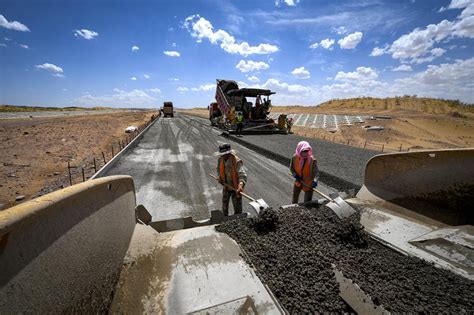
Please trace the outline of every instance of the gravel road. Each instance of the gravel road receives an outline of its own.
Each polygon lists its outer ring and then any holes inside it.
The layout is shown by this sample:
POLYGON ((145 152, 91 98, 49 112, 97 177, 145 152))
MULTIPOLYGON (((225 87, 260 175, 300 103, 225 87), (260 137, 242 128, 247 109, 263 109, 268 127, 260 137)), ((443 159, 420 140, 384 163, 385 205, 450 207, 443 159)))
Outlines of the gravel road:
MULTIPOLYGON (((106 175, 112 175, 123 174, 130 175, 134 178, 137 194, 137 203, 142 204, 153 214, 153 221, 191 216, 196 220, 208 218, 211 210, 221 209, 221 189, 215 180, 210 177, 209 173, 216 174, 217 158, 215 153, 218 149, 219 144, 230 141, 220 136, 221 132, 197 122, 189 117, 178 114, 173 118, 161 118, 147 131, 136 147, 127 152, 106 175)), ((233 149, 237 150, 239 156, 244 162, 248 175, 248 183, 246 187, 246 192, 255 198, 263 198, 270 206, 279 206, 291 203, 291 197, 293 181, 287 174, 287 167, 280 164, 238 144, 232 143, 233 149)), ((321 190, 326 193, 336 191, 322 183, 320 185, 321 190)), ((249 203, 244 198, 244 212, 249 203)))
POLYGON ((129 109, 131 110, 125 109, 113 110, 86 110, 64 111, 47 111, 25 112, 0 112, 0 119, 11 119, 30 118, 53 117, 83 116, 90 115, 97 115, 115 113, 122 111, 133 112, 141 111, 143 110, 129 109))

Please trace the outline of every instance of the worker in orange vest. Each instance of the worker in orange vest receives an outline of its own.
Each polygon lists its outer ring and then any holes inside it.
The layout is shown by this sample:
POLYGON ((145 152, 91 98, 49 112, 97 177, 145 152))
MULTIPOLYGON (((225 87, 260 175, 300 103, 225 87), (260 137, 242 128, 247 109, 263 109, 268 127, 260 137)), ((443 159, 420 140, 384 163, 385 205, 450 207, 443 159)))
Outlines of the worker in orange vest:
POLYGON ((228 217, 229 213, 228 209, 230 198, 232 198, 232 201, 234 210, 234 214, 238 214, 242 213, 242 195, 239 193, 242 192, 247 181, 247 176, 243 165, 243 161, 238 158, 234 150, 231 150, 230 144, 226 143, 219 146, 219 156, 217 167, 217 171, 220 184, 227 184, 234 188, 234 190, 230 189, 225 186, 223 187, 222 208, 224 215, 228 217))
POLYGON ((299 196, 302 189, 304 192, 304 202, 312 201, 313 189, 317 187, 318 182, 317 180, 319 173, 317 162, 313 155, 312 149, 308 142, 304 141, 300 141, 297 146, 294 154, 291 160, 290 166, 290 170, 295 180, 293 191, 293 196, 292 203, 298 203, 299 196))

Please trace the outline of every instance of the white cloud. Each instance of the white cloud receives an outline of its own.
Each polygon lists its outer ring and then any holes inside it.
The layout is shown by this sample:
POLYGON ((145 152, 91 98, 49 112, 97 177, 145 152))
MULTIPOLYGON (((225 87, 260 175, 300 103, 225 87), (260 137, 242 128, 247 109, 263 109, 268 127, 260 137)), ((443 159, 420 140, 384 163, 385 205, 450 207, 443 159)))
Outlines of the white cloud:
POLYGON ((34 66, 36 67, 36 68, 44 70, 49 72, 52 73, 57 76, 62 76, 63 71, 64 72, 62 68, 56 65, 49 63, 45 63, 43 64, 34 66))
POLYGON ((170 81, 179 81, 179 78, 169 78, 170 81))
POLYGON ((204 91, 210 91, 215 89, 216 85, 217 84, 209 83, 207 84, 201 85, 198 87, 194 87, 190 88, 186 87, 178 87, 177 90, 179 92, 186 92, 191 91, 195 92, 204 91))
MULTIPOLYGON (((417 28, 411 32, 402 36, 393 42, 390 47, 389 51, 394 59, 408 60, 411 62, 421 63, 431 61, 443 54, 438 50, 433 51, 440 48, 433 48, 434 45, 444 40, 448 41, 455 37, 466 38, 474 38, 474 1, 468 0, 452 0, 447 9, 463 9, 460 15, 456 17, 453 21, 444 20, 436 24, 430 24, 423 29, 417 28)), ((441 11, 445 10, 444 7, 441 11)))
POLYGON ((283 2, 284 3, 288 6, 296 6, 299 2, 299 0, 275 0, 275 4, 276 6, 280 6, 283 2))
POLYGON ((0 43, 0 47, 7 47, 7 45, 3 43, 0 43))
POLYGON ((335 32, 340 35, 346 34, 348 31, 344 26, 340 26, 336 28, 334 28, 334 30, 335 32))
POLYGON ((19 44, 20 47, 25 49, 29 49, 29 46, 24 44, 19 44))
POLYGON ((362 32, 354 32, 339 40, 338 43, 342 49, 354 49, 360 42, 362 40, 363 34, 362 32))
POLYGON ((335 79, 339 81, 346 82, 361 81, 374 80, 378 78, 378 73, 377 75, 376 71, 369 67, 359 67, 353 72, 346 72, 340 71, 336 74, 335 79))
POLYGON ((11 41, 11 39, 6 37, 4 37, 4 40, 7 41, 11 41))
POLYGON ((85 29, 77 30, 78 29, 74 30, 73 31, 74 36, 78 37, 79 36, 85 39, 89 40, 93 39, 99 35, 97 32, 90 30, 85 29))
POLYGON ((248 81, 253 82, 260 82, 260 79, 258 77, 254 76, 251 76, 247 78, 248 81))
POLYGON ((258 62, 250 60, 246 61, 244 60, 240 60, 236 67, 238 69, 242 72, 245 73, 253 71, 265 70, 269 69, 269 65, 267 63, 263 62, 258 62))
POLYGON ((177 45, 174 41, 172 44, 172 47, 177 47, 177 45))
POLYGON ((212 24, 207 20, 197 15, 193 15, 186 18, 183 26, 190 32, 191 36, 197 38, 197 42, 202 42, 202 39, 206 38, 213 44, 220 44, 220 47, 230 54, 239 54, 245 56, 256 54, 269 54, 277 52, 279 49, 277 46, 269 44, 260 44, 256 46, 250 46, 248 42, 236 43, 236 39, 226 31, 219 29, 214 33, 212 24))
POLYGON ((144 74, 143 77, 146 79, 150 79, 150 76, 148 74, 144 74))
POLYGON ((29 32, 30 31, 28 27, 25 25, 17 21, 13 21, 9 22, 3 15, 0 15, 0 26, 8 29, 25 32, 29 32))
POLYGON ((130 80, 135 81, 138 79, 135 77, 131 77, 130 80))
POLYGON ((409 65, 401 64, 403 65, 401 65, 397 67, 392 69, 392 71, 394 71, 407 72, 412 71, 412 67, 409 65))
POLYGON ((358 67, 355 72, 340 72, 336 79, 343 82, 332 84, 322 85, 311 85, 289 84, 274 78, 269 79, 263 84, 253 84, 252 87, 270 89, 278 93, 272 97, 274 104, 291 104, 314 105, 331 99, 367 96, 372 97, 393 97, 407 94, 412 95, 453 99, 459 99, 464 102, 474 103, 474 72, 474 58, 464 60, 458 60, 452 64, 430 65, 427 70, 390 82, 379 81, 377 73, 373 69, 366 67, 358 67))
POLYGON ((323 39, 325 40, 321 40, 320 44, 323 48, 327 49, 332 50, 332 47, 335 42, 335 40, 333 39, 323 39))
POLYGON ((384 48, 374 47, 370 55, 371 56, 380 56, 387 53, 387 47, 384 48))
POLYGON ((75 104, 86 106, 113 106, 122 107, 126 106, 131 107, 142 107, 148 105, 152 105, 156 103, 157 99, 149 95, 146 91, 137 89, 129 91, 126 91, 118 89, 113 89, 114 93, 110 95, 106 95, 96 96, 86 93, 80 97, 73 100, 75 104))
POLYGON ((132 51, 133 52, 138 52, 140 48, 138 46, 134 45, 134 47, 133 45, 131 49, 132 51))
POLYGON ((180 57, 180 53, 176 51, 164 51, 163 53, 168 56, 173 57, 180 57))
POLYGON ((147 91, 154 93, 160 94, 161 92, 162 91, 158 88, 150 88, 152 89, 147 89, 147 91))
POLYGON ((330 50, 332 50, 334 45, 335 41, 336 40, 327 38, 320 41, 320 43, 315 43, 310 46, 309 47, 313 49, 320 47, 330 50))
POLYGON ((291 73, 297 78, 302 79, 306 79, 310 78, 310 72, 307 70, 302 66, 303 67, 295 68, 291 73))

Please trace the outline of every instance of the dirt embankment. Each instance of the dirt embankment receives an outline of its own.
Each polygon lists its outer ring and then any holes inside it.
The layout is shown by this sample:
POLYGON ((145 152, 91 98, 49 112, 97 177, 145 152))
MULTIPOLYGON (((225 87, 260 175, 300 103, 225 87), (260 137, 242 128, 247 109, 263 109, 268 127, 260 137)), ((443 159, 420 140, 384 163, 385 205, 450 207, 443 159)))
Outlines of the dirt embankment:
POLYGON ((138 127, 149 121, 154 112, 148 112, 122 112, 114 114, 86 116, 21 119, 10 119, 0 120, 0 209, 5 209, 18 203, 69 185, 68 169, 67 165, 69 161, 72 167, 73 184, 82 181, 82 167, 84 167, 86 179, 94 174, 93 160, 95 156, 97 168, 103 167, 102 151, 106 156, 107 162, 111 157, 112 145, 116 154, 119 149, 118 141, 125 141, 126 135, 124 131, 127 126, 133 125, 138 127), (18 196, 25 196, 23 200, 15 201, 18 196))
POLYGON ((264 211, 259 218, 254 218, 229 221, 216 227, 217 230, 228 234, 239 243, 246 253, 246 257, 285 308, 292 314, 311 313, 343 313, 352 311, 339 295, 339 287, 332 267, 333 263, 347 278, 351 279, 370 295, 374 303, 393 313, 448 313, 457 314, 474 312, 474 282, 417 258, 400 254, 371 239, 363 232, 356 216, 348 220, 341 221, 326 207, 308 207, 296 206, 291 208, 264 211))

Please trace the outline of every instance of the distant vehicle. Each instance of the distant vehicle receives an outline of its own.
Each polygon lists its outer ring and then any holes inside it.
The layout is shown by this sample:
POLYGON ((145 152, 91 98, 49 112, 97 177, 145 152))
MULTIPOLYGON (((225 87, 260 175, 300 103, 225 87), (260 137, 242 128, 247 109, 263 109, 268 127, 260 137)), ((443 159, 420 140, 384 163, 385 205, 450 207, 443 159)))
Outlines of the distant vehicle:
POLYGON ((222 114, 218 106, 218 104, 217 102, 213 102, 208 106, 209 112, 209 120, 211 121, 211 125, 216 126, 219 118, 222 114))
POLYGON ((169 116, 174 117, 174 113, 173 104, 172 102, 164 102, 163 105, 163 113, 164 117, 165 117, 169 116))

